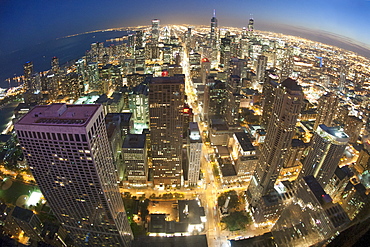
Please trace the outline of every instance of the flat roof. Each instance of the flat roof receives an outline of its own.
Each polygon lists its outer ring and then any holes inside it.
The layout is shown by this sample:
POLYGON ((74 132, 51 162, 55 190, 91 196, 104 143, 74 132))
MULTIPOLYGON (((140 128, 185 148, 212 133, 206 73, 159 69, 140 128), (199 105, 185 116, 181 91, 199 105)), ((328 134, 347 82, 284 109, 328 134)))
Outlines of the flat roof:
POLYGON ((251 151, 255 150, 255 147, 253 146, 251 141, 248 135, 244 132, 236 132, 235 135, 237 139, 243 150, 244 151, 251 151))
POLYGON ((184 84, 185 82, 184 76, 174 76, 172 77, 152 77, 150 81, 150 84, 184 84))
POLYGON ((122 148, 144 148, 145 146, 146 135, 144 134, 128 134, 124 140, 124 142, 122 148))
POLYGON ((56 103, 49 105, 42 105, 36 106, 31 110, 16 123, 22 125, 40 125, 73 126, 82 126, 87 124, 89 120, 95 113, 99 109, 100 105, 96 104, 72 105, 68 105, 64 103, 56 103))

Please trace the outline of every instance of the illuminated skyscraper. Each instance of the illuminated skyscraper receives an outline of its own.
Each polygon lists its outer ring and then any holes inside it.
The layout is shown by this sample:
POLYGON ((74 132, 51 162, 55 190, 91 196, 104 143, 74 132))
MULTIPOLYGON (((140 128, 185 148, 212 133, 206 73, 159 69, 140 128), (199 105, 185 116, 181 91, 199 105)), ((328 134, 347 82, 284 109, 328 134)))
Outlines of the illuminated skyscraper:
POLYGON ((33 64, 30 60, 23 65, 24 71, 24 81, 25 85, 24 85, 26 90, 29 90, 31 86, 31 80, 33 73, 33 64))
POLYGON ((201 61, 201 76, 202 84, 205 85, 208 77, 210 75, 211 65, 210 60, 209 62, 208 58, 203 58, 201 61))
POLYGON ((149 107, 150 123, 151 139, 152 155, 154 182, 154 186, 181 186, 182 174, 182 139, 184 118, 183 113, 185 93, 185 84, 183 75, 174 77, 157 77, 151 78, 149 85, 149 107))
POLYGON ((153 42, 158 42, 159 36, 159 30, 160 20, 157 19, 153 19, 152 22, 152 38, 153 42))
POLYGON ((318 101, 317 117, 315 122, 314 129, 315 131, 319 125, 322 124, 326 125, 327 127, 331 127, 334 119, 336 115, 338 109, 339 99, 334 93, 328 92, 320 97, 318 101))
POLYGON ((218 22, 216 16, 216 10, 214 10, 213 13, 213 17, 211 19, 211 34, 210 32, 211 37, 209 38, 211 38, 211 42, 212 48, 215 47, 217 41, 218 35, 218 22))
POLYGON ((293 52, 292 47, 286 47, 285 50, 284 55, 281 66, 280 76, 280 80, 283 81, 288 78, 291 77, 293 72, 294 66, 293 52))
POLYGON ((99 105, 78 105, 53 104, 35 107, 15 124, 18 138, 33 175, 44 196, 58 220, 69 233, 77 246, 130 246, 130 242, 133 238, 117 183, 118 177, 109 145, 104 119, 103 107, 99 105))
POLYGON ((346 120, 345 121, 344 129, 345 133, 349 136, 350 139, 349 140, 350 143, 356 143, 358 139, 362 129, 364 123, 362 119, 355 116, 347 116, 346 120))
POLYGON ((53 57, 52 60, 51 64, 53 73, 58 73, 59 71, 59 59, 57 57, 53 57))
POLYGON ((190 122, 189 125, 188 149, 187 156, 188 154, 188 173, 187 171, 188 177, 188 182, 190 186, 196 186, 199 179, 200 169, 200 161, 202 154, 202 142, 199 130, 198 123, 194 122, 190 122))
POLYGON ((253 33, 254 29, 254 19, 252 18, 249 19, 248 28, 248 34, 250 37, 253 33))
POLYGON ((279 77, 275 74, 273 70, 265 71, 265 75, 262 95, 263 93, 264 98, 262 106, 263 112, 262 111, 261 126, 262 126, 267 129, 268 124, 271 118, 273 108, 273 104, 275 99, 276 88, 279 86, 278 79, 279 77))
POLYGON ((262 196, 271 193, 274 189, 275 184, 285 160, 284 160, 290 148, 295 131, 295 127, 301 108, 303 101, 303 93, 301 88, 294 79, 288 78, 276 87, 271 117, 267 127, 267 133, 265 141, 261 148, 261 153, 258 164, 250 185, 251 189, 255 189, 252 194, 255 200, 257 200, 262 196))
POLYGON ((210 42, 210 46, 212 50, 212 53, 211 60, 213 64, 217 63, 218 59, 218 43, 219 35, 218 24, 216 16, 216 12, 214 9, 213 13, 213 17, 211 19, 211 23, 210 42))
POLYGON ((256 79, 258 83, 263 81, 267 65, 267 57, 262 55, 260 55, 257 60, 256 75, 256 79))
POLYGON ((316 130, 312 138, 311 143, 308 154, 305 159, 303 163, 303 167, 301 173, 298 177, 304 177, 312 174, 324 189, 327 184, 332 177, 337 167, 349 140, 349 136, 337 127, 327 127, 326 125, 320 124, 316 130))

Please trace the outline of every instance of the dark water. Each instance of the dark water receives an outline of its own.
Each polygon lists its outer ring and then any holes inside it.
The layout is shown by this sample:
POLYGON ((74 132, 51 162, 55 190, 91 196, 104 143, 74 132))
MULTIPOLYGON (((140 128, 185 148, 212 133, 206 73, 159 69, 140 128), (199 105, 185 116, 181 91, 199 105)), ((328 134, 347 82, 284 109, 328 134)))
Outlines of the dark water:
POLYGON ((10 102, 10 103, 6 105, 1 108, 0 109, 0 135, 4 129, 5 129, 8 122, 12 119, 13 111, 20 102, 21 101, 13 101, 15 102, 10 102))
POLYGON ((107 31, 105 32, 100 32, 85 34, 67 38, 62 38, 49 41, 20 50, 3 55, 0 56, 0 87, 9 87, 9 84, 5 80, 16 75, 18 76, 23 74, 23 64, 28 61, 32 61, 34 66, 34 71, 37 72, 48 70, 51 66, 51 59, 55 56, 59 58, 59 62, 61 65, 69 61, 80 58, 84 55, 86 51, 90 49, 90 44, 96 42, 104 42, 107 47, 110 43, 104 41, 113 38, 121 37, 127 35, 128 31, 107 31))

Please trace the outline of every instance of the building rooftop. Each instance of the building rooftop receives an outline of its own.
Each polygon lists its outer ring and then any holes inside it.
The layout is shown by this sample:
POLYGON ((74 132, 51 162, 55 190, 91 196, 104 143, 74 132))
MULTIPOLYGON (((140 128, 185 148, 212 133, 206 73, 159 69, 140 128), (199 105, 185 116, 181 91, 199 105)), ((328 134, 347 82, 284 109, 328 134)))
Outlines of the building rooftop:
POLYGON ((145 147, 146 135, 144 134, 128 134, 125 139, 123 144, 122 148, 143 148, 145 147))
POLYGON ((313 194, 314 194, 316 198, 320 203, 322 205, 332 202, 332 198, 326 193, 322 187, 317 181, 315 177, 311 175, 310 175, 303 178, 307 185, 310 189, 313 194))
POLYGON ((322 124, 320 124, 317 130, 317 131, 321 137, 325 138, 325 137, 338 142, 347 143, 349 140, 349 138, 347 134, 342 130, 338 127, 327 127, 326 125, 322 124))
POLYGON ((31 111, 20 119, 16 124, 39 125, 54 125, 59 126, 63 125, 76 126, 81 126, 86 125, 93 114, 99 109, 100 105, 96 104, 86 105, 69 105, 62 103, 57 103, 49 105, 43 105, 34 107, 31 111))
POLYGON ((243 150, 244 151, 251 151, 255 150, 255 147, 253 146, 251 141, 248 135, 244 132, 236 132, 235 135, 237 139, 243 150))
POLYGON ((296 81, 290 78, 288 78, 282 82, 281 85, 293 91, 302 91, 302 90, 301 86, 298 85, 296 81))
POLYGON ((185 82, 184 76, 176 76, 172 77, 155 77, 151 78, 150 83, 151 84, 184 84, 185 82))
POLYGON ((202 223, 200 217, 205 215, 201 215, 202 213, 201 208, 198 204, 197 200, 180 200, 178 201, 179 213, 179 221, 182 222, 189 224, 200 224, 202 223))
POLYGON ((34 214, 33 211, 16 206, 13 211, 12 213, 12 217, 19 219, 26 222, 29 222, 34 214))

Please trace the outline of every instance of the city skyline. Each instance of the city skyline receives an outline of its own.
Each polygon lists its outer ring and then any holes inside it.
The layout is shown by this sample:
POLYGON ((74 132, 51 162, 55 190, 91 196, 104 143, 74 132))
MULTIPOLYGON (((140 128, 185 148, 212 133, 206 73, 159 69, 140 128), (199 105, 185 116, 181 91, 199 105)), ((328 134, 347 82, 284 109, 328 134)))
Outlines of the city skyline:
POLYGON ((370 21, 366 18, 370 8, 370 1, 363 0, 351 1, 313 1, 302 3, 289 0, 276 1, 241 2, 234 0, 226 3, 221 1, 204 1, 200 3, 195 1, 188 1, 185 5, 180 2, 169 2, 159 1, 155 3, 143 0, 140 4, 128 2, 113 1, 107 4, 96 0, 87 2, 83 1, 78 2, 66 1, 56 3, 45 1, 32 2, 20 1, 16 2, 4 1, 0 4, 0 22, 5 23, 0 30, 0 56, 8 53, 17 50, 49 40, 89 31, 148 24, 148 16, 159 19, 163 25, 174 24, 207 25, 215 8, 220 27, 225 26, 246 27, 250 18, 254 18, 258 20, 255 24, 256 30, 270 31, 301 36, 307 38, 311 35, 316 38, 330 38, 347 43, 351 43, 368 48, 370 47, 370 34, 364 33, 370 21), (313 30, 320 31, 313 34, 313 30))
MULTIPOLYGON (((228 16, 218 14, 216 6, 210 14, 203 13, 206 8, 219 2, 194 4, 193 8, 200 20, 207 17, 201 25, 179 25, 181 15, 169 25, 163 14, 176 14, 172 9, 177 3, 164 4, 159 0, 154 7, 140 5, 142 12, 133 7, 129 10, 138 15, 137 21, 149 11, 143 26, 126 24, 126 28, 113 28, 69 36, 36 45, 38 49, 26 48, 0 57, 0 78, 22 63, 23 75, 10 78, 5 82, 19 86, 0 90, 0 108, 15 104, 0 139, 0 193, 8 189, 17 190, 12 184, 25 183, 41 192, 30 194, 31 190, 13 198, 0 195, 0 225, 4 226, 0 238, 35 246, 41 242, 66 241, 51 246, 131 246, 159 246, 179 242, 192 246, 272 246, 308 246, 324 244, 346 235, 350 225, 368 224, 370 196, 370 59, 343 48, 318 42, 313 39, 260 30, 254 24, 263 18, 244 15, 243 27, 227 23, 229 17, 238 22, 238 12, 228 16), (61 231, 52 238, 41 233, 48 230, 50 222, 55 230, 61 224, 61 231), (42 60, 47 60, 48 69, 41 71, 36 65, 42 60), (39 59, 22 60, 30 54, 37 54, 39 59), (6 57, 8 66, 2 64, 6 57), (30 217, 22 217, 22 211, 30 217)), ((266 5, 264 10, 273 9, 287 20, 294 17, 298 26, 312 11, 310 3, 298 4, 287 1, 266 5), (297 18, 297 8, 311 10, 302 14, 303 19, 297 18)), ((321 31, 311 33, 319 38, 322 33, 332 34, 333 40, 365 50, 354 41, 324 29, 331 23, 323 23, 321 31)), ((51 18, 46 12, 42 18, 50 19, 50 25, 62 19, 64 7, 70 4, 67 0, 51 18)), ((312 13, 309 27, 295 30, 309 34, 319 20, 312 13)), ((79 18, 96 14, 94 3, 81 11, 79 18)), ((361 233, 351 234, 345 241, 356 242, 370 227, 366 227, 361 233)), ((246 4, 228 3, 221 12, 228 13, 236 6, 241 8, 246 4)), ((362 25, 353 18, 345 19, 356 30, 362 25)), ((95 25, 104 25, 103 21, 96 15, 95 25)), ((182 10, 190 18, 192 14, 186 12, 190 2, 182 10)), ((328 7, 328 1, 315 7, 328 7)), ((346 2, 339 2, 337 8, 346 6, 346 2)), ((42 1, 44 10, 51 4, 42 1)), ((39 34, 52 35, 46 29, 39 34)), ((329 21, 331 11, 327 11, 325 16, 329 21)), ((102 5, 114 6, 114 1, 102 5)), ((247 3, 249 9, 256 5, 247 3)), ((99 14, 106 13, 103 7, 99 14)), ((320 8, 319 15, 326 9, 320 8)), ((30 44, 35 41, 24 39, 30 44)))

